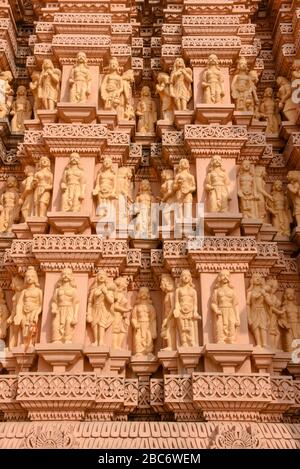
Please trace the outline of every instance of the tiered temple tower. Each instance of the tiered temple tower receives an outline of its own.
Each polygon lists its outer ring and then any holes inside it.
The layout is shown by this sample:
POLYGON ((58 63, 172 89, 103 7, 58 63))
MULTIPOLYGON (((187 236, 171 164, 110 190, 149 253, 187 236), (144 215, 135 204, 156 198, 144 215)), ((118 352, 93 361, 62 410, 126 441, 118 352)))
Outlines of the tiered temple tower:
POLYGON ((299 269, 300 217, 300 1, 291 0, 0 0, 0 425, 0 448, 44 448, 56 444, 56 448, 299 448, 300 368, 300 288, 299 269))

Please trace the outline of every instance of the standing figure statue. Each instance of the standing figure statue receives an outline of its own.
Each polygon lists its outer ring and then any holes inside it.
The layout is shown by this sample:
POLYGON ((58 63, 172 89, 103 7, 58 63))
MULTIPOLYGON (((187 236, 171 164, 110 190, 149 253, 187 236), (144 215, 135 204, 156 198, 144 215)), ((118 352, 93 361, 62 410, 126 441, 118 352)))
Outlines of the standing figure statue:
POLYGON ((287 175, 288 184, 287 187, 288 193, 292 202, 293 208, 293 215, 295 216, 297 227, 300 227, 300 171, 289 171, 287 175))
POLYGON ((3 340, 6 338, 7 331, 8 325, 9 311, 6 303, 5 296, 3 289, 0 286, 0 339, 3 340))
POLYGON ((32 214, 33 209, 34 191, 34 172, 35 168, 33 166, 27 165, 24 170, 26 176, 25 180, 22 181, 21 186, 21 193, 19 201, 21 208, 21 212, 26 223, 28 217, 32 214))
POLYGON ((180 343, 182 347, 193 347, 199 345, 198 328, 198 321, 202 318, 198 313, 198 305, 197 292, 194 286, 191 274, 189 270, 183 270, 180 277, 179 285, 175 291, 175 306, 173 315, 177 322, 179 331, 180 343))
POLYGON ((18 184, 17 179, 13 176, 8 176, 4 190, 0 196, 0 233, 10 233, 12 230, 12 226, 14 222, 18 220, 20 207, 19 202, 19 197, 18 184))
POLYGON ((269 318, 269 322, 268 326, 270 345, 272 349, 278 350, 280 346, 280 332, 282 328, 285 332, 289 329, 286 322, 283 308, 281 306, 281 302, 276 295, 278 288, 278 281, 274 279, 268 279, 266 283, 265 290, 265 302, 267 306, 267 310, 269 318))
POLYGON ((237 111, 254 111, 258 104, 258 100, 255 83, 248 69, 247 61, 244 57, 240 57, 237 64, 237 69, 234 75, 231 85, 231 93, 232 97, 235 101, 235 106, 237 111))
POLYGON ((137 127, 137 131, 141 133, 148 134, 154 133, 154 127, 157 120, 157 116, 156 105, 155 101, 151 98, 151 89, 147 86, 143 86, 141 93, 141 97, 137 105, 136 114, 139 118, 137 127))
POLYGON ((195 177, 191 174, 190 169, 190 165, 188 159, 182 158, 179 162, 176 175, 175 176, 173 189, 175 194, 175 200, 178 205, 178 221, 181 222, 185 218, 190 221, 192 218, 192 208, 193 194, 196 190, 196 184, 195 177))
POLYGON ((161 282, 160 287, 164 294, 165 292, 164 301, 164 319, 162 324, 161 333, 161 337, 166 340, 167 346, 162 350, 176 350, 177 345, 176 336, 177 325, 177 321, 174 316, 175 302, 175 283, 171 275, 167 274, 163 274, 161 278, 161 282))
POLYGON ((173 170, 169 169, 164 169, 161 174, 161 178, 162 182, 160 190, 160 195, 161 201, 163 205, 162 212, 163 217, 162 222, 162 226, 171 227, 171 216, 172 206, 175 201, 174 178, 174 174, 173 170))
POLYGON ((25 86, 19 86, 17 90, 17 95, 15 99, 12 104, 12 107, 10 113, 13 116, 11 122, 11 126, 12 132, 24 133, 25 131, 24 121, 31 118, 32 111, 32 107, 30 102, 27 96, 27 91, 25 86))
POLYGON ((129 316, 131 308, 128 304, 127 291, 128 281, 126 277, 118 277, 115 281, 114 301, 113 310, 112 337, 112 349, 120 350, 125 347, 123 347, 124 340, 128 333, 129 324, 130 324, 129 316))
POLYGON ((297 303, 295 290, 292 288, 287 288, 284 292, 282 306, 285 316, 285 320, 287 325, 286 336, 286 340, 285 347, 288 352, 292 351, 292 344, 293 340, 300 338, 300 308, 297 303))
POLYGON ((267 200, 271 202, 272 204, 273 200, 273 199, 271 195, 266 192, 265 188, 266 168, 263 166, 258 166, 255 166, 255 181, 256 193, 258 198, 257 203, 258 218, 262 220, 264 222, 266 222, 266 202, 267 200))
POLYGON ((278 134, 281 122, 281 118, 280 118, 278 102, 274 98, 273 92, 272 88, 269 87, 265 89, 263 97, 259 107, 258 116, 259 118, 267 121, 266 134, 278 134))
POLYGON ((100 93, 104 104, 104 110, 111 110, 118 111, 118 108, 121 102, 121 95, 123 92, 123 81, 120 72, 120 67, 117 58, 114 57, 110 59, 108 71, 103 78, 100 89, 100 93))
POLYGON ((76 64, 72 67, 70 76, 69 80, 70 90, 70 103, 82 103, 86 102, 91 93, 91 78, 92 80, 90 69, 87 63, 87 55, 83 52, 78 52, 76 59, 76 64))
POLYGON ((40 161, 36 165, 36 171, 34 175, 33 185, 34 187, 34 215, 38 217, 46 217, 47 211, 50 203, 52 188, 53 190, 53 175, 51 171, 51 164, 49 158, 43 155, 40 161))
POLYGON ((223 83, 224 81, 223 77, 222 72, 219 66, 219 59, 215 54, 211 54, 208 58, 207 63, 207 68, 204 69, 202 76, 202 85, 204 97, 204 103, 209 104, 216 104, 221 103, 224 96, 225 95, 223 83))
POLYGON ((34 345, 37 332, 37 324, 39 316, 42 310, 43 298, 43 294, 39 284, 37 273, 33 266, 29 266, 25 274, 24 281, 24 287, 18 299, 16 307, 16 314, 14 318, 14 324, 17 326, 21 326, 22 335, 22 339, 21 343, 28 347, 34 345))
POLYGON ((16 316, 17 312, 17 307, 18 301, 22 292, 24 288, 24 282, 22 276, 16 275, 12 278, 11 287, 13 292, 12 301, 12 305, 11 314, 6 322, 9 326, 9 349, 18 345, 19 334, 20 330, 20 323, 16 325, 14 320, 16 316))
POLYGON ((56 285, 51 304, 51 312, 53 316, 52 329, 52 342, 56 342, 68 344, 72 342, 75 327, 78 321, 79 303, 79 298, 76 284, 74 278, 72 269, 66 268, 61 272, 61 276, 56 285))
POLYGON ((154 341, 157 336, 157 328, 156 319, 157 315, 151 299, 149 289, 146 287, 140 287, 133 309, 131 322, 133 327, 133 351, 136 356, 143 355, 147 355, 152 358, 153 357, 154 341))
POLYGON ((293 90, 291 84, 285 77, 279 76, 276 81, 279 88, 278 93, 277 91, 277 96, 279 100, 279 109, 282 113, 285 119, 295 124, 297 121, 299 110, 299 106, 293 101, 292 96, 293 90))
POLYGON ((112 200, 116 199, 116 175, 113 169, 113 163, 110 157, 105 157, 102 166, 99 170, 97 174, 96 180, 95 187, 92 192, 93 196, 97 197, 97 214, 101 217, 107 214, 108 209, 109 209, 108 205, 112 200))
POLYGON ((132 181, 133 173, 132 169, 128 166, 124 166, 119 168, 117 174, 116 193, 116 197, 118 198, 118 222, 120 227, 124 226, 126 230, 130 219, 130 208, 133 201, 133 185, 132 181))
POLYGON ((132 87, 134 83, 134 73, 132 69, 129 69, 122 74, 123 91, 122 91, 119 109, 118 110, 118 116, 119 120, 135 120, 135 114, 133 104, 133 98, 132 87))
POLYGON ((136 215, 135 222, 135 237, 142 239, 147 239, 151 238, 152 234, 151 205, 155 202, 155 198, 152 194, 151 186, 149 180, 145 179, 141 181, 139 191, 136 197, 134 204, 134 211, 136 215))
POLYGON ((38 92, 38 98, 40 101, 42 109, 51 111, 55 110, 59 97, 61 77, 61 71, 55 67, 50 59, 44 59, 42 67, 42 71, 39 77, 38 92))
POLYGON ((292 222, 292 217, 287 197, 283 189, 282 181, 276 180, 273 185, 273 189, 271 195, 272 199, 268 199, 266 203, 266 208, 271 214, 272 221, 272 225, 276 228, 279 235, 286 236, 290 236, 291 231, 290 229, 290 225, 292 222))
POLYGON ((184 60, 180 57, 175 60, 171 73, 170 78, 170 95, 174 98, 175 110, 182 111, 187 110, 188 103, 192 97, 192 91, 193 73, 191 68, 185 66, 184 60))
POLYGON ((174 120, 174 103, 173 99, 171 95, 170 84, 170 77, 167 73, 161 72, 157 76, 156 92, 160 97, 161 109, 162 119, 172 124, 174 120))
POLYGON ((38 119, 37 111, 40 109, 40 99, 38 95, 38 90, 40 74, 38 71, 34 71, 31 76, 31 80, 32 80, 29 84, 29 88, 32 94, 34 102, 33 109, 34 115, 34 119, 38 119))
POLYGON ((229 209, 229 202, 231 198, 229 194, 229 187, 230 183, 224 168, 222 164, 222 158, 218 155, 214 155, 211 159, 208 168, 206 177, 204 182, 204 186, 207 193, 207 212, 227 212, 229 209))
POLYGON ((1 71, 0 74, 0 119, 4 118, 8 116, 11 108, 14 94, 14 92, 10 84, 13 80, 13 76, 11 72, 9 71, 1 71))
POLYGON ((104 270, 100 270, 96 276, 96 280, 93 286, 91 287, 88 298, 87 317, 87 322, 91 324, 93 335, 93 346, 100 346, 104 345, 105 331, 112 325, 114 318, 114 290, 113 285, 109 287, 109 283, 106 272, 104 270))
POLYGON ((240 202, 240 208, 244 218, 253 219, 258 218, 257 201, 259 200, 256 190, 255 180, 254 173, 254 168, 252 164, 247 160, 243 160, 240 167, 238 177, 238 195, 240 202))
POLYGON ((63 173, 62 181, 60 186, 62 191, 61 206, 61 210, 64 212, 80 212, 81 208, 85 195, 86 184, 86 180, 83 169, 80 164, 80 155, 77 153, 71 153, 69 158, 69 162, 66 167, 63 173))
POLYGON ((249 288, 247 291, 247 305, 248 323, 251 330, 254 336, 255 341, 256 345, 263 348, 267 347, 267 333, 269 322, 267 309, 267 305, 265 301, 265 281, 259 273, 254 273, 252 276, 249 288))
POLYGON ((214 288, 211 301, 211 308, 216 316, 215 322, 216 328, 216 337, 217 343, 227 343, 231 344, 235 342, 236 338, 236 330, 240 325, 240 321, 238 309, 238 302, 233 287, 230 282, 230 272, 227 270, 222 270, 218 275, 215 287, 214 288))

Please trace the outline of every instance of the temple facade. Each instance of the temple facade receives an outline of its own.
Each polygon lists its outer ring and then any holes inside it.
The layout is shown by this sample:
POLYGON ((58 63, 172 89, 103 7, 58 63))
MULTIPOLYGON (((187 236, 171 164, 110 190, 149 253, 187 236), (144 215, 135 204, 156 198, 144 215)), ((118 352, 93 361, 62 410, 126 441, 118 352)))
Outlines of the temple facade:
POLYGON ((300 0, 0 0, 0 448, 157 448, 164 449, 229 448, 300 448, 300 260, 300 0))

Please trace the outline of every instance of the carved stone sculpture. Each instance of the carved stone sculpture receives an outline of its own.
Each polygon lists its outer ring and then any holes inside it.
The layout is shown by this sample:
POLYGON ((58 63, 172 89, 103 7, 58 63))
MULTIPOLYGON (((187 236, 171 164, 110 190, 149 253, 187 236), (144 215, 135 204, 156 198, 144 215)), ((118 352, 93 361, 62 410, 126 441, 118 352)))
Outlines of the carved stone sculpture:
POLYGON ((119 277, 114 282, 116 288, 114 294, 113 316, 112 331, 112 349, 120 349, 124 348, 123 346, 124 340, 128 333, 128 329, 130 322, 129 316, 131 308, 128 304, 127 291, 128 281, 126 277, 119 277))
POLYGON ((141 97, 137 105, 136 114, 138 116, 138 120, 137 131, 144 134, 150 134, 154 132, 154 127, 157 120, 156 104, 154 100, 152 99, 151 94, 151 89, 147 86, 143 86, 141 93, 141 97))
POLYGON ((276 228, 279 235, 285 236, 289 236, 291 231, 290 229, 290 225, 292 222, 292 217, 287 197, 283 189, 283 185, 280 180, 276 180, 273 185, 273 189, 271 193, 272 199, 268 199, 266 203, 266 208, 271 214, 272 221, 272 225, 276 228))
POLYGON ((196 190, 196 184, 195 177, 191 174, 190 169, 189 161, 183 157, 179 162, 176 175, 175 174, 174 185, 175 200, 178 204, 178 212, 179 210, 178 218, 180 222, 183 218, 183 216, 191 221, 192 215, 192 208, 193 194, 196 190))
POLYGON ((53 190, 53 175, 51 171, 51 166, 49 158, 44 155, 37 164, 33 182, 34 190, 34 215, 38 217, 46 217, 47 211, 50 203, 52 188, 53 190))
POLYGON ((283 310, 281 306, 281 301, 276 295, 278 288, 278 283, 276 279, 268 279, 266 283, 265 290, 265 300, 267 307, 269 321, 268 326, 270 345, 272 348, 276 350, 280 348, 280 332, 282 328, 285 332, 288 328, 285 319, 283 310))
POLYGON ((204 70, 202 76, 202 84, 204 99, 204 103, 209 104, 216 104, 221 103, 224 96, 225 96, 223 83, 224 81, 221 70, 219 66, 219 62, 218 57, 214 54, 210 54, 207 61, 207 66, 204 70))
POLYGON ((24 133, 25 130, 24 121, 31 118, 32 111, 32 107, 30 102, 27 96, 27 91, 25 86, 19 86, 17 90, 17 95, 15 99, 12 104, 12 107, 10 113, 13 116, 11 122, 11 128, 13 132, 24 133))
POLYGON ((231 93, 232 97, 235 101, 235 107, 237 111, 254 111, 257 104, 258 104, 258 100, 254 78, 254 75, 249 74, 247 61, 244 57, 240 57, 237 64, 237 68, 232 81, 231 86, 231 93))
POLYGON ((214 288, 211 301, 211 308, 215 315, 216 337, 217 343, 227 343, 231 344, 235 342, 236 336, 236 329, 240 326, 240 322, 238 308, 238 304, 234 290, 234 289, 230 282, 230 272, 227 270, 222 270, 218 275, 215 287, 214 288))
POLYGON ((174 316, 175 302, 175 283, 172 277, 168 274, 163 274, 161 278, 161 283, 160 285, 161 289, 165 295, 164 298, 164 319, 162 324, 161 333, 161 337, 166 340, 167 345, 163 350, 176 350, 177 345, 176 343, 176 339, 177 321, 174 316))
POLYGON ((172 124, 174 120, 174 103, 173 99, 171 95, 170 84, 170 76, 166 73, 160 72, 157 77, 156 92, 159 94, 160 98, 161 109, 162 119, 172 124))
POLYGON ((8 325, 9 311, 6 303, 5 296, 4 292, 0 286, 0 339, 5 339, 6 337, 8 325))
POLYGON ((244 218, 248 218, 253 219, 258 218, 258 213, 257 206, 258 196, 256 192, 255 178, 254 173, 254 168, 248 160, 244 160, 241 165, 239 170, 238 179, 238 195, 240 202, 240 209, 243 214, 244 218))
POLYGON ((141 181, 139 191, 136 197, 134 205, 135 206, 134 211, 136 215, 135 222, 135 233, 137 238, 145 239, 151 238, 152 231, 151 220, 151 206, 153 202, 155 202, 154 196, 152 194, 151 186, 149 180, 145 179, 141 181))
POLYGON ((112 200, 116 198, 116 175, 113 169, 113 163, 110 157, 105 157, 102 166, 99 170, 97 174, 96 180, 95 187, 93 191, 93 196, 97 196, 97 202, 98 206, 102 204, 112 200))
POLYGON ((293 340, 299 338, 300 328, 300 308, 296 300, 296 294, 294 288, 287 288, 284 292, 282 306, 284 313, 285 321, 287 326, 286 335, 286 351, 292 351, 292 344, 293 340))
POLYGON ((80 164, 80 155, 77 153, 71 153, 68 163, 64 171, 62 180, 61 185, 62 196, 61 201, 61 210, 65 212, 80 212, 81 208, 85 195, 86 184, 86 180, 83 169, 80 164))
POLYGON ((295 217, 297 225, 297 227, 300 227, 300 171, 289 171, 287 175, 288 184, 287 187, 288 192, 293 205, 293 214, 295 217))
POLYGON ((31 80, 32 80, 29 85, 34 101, 33 109, 34 115, 34 119, 38 119, 37 110, 40 109, 41 104, 40 103, 40 99, 38 93, 39 82, 40 74, 38 71, 34 71, 31 76, 31 80))
POLYGON ((179 57, 175 61, 171 72, 170 79, 170 95, 174 98, 175 110, 183 111, 187 110, 188 103, 192 97, 192 87, 193 75, 192 70, 188 67, 186 67, 183 59, 179 57))
POLYGON ((52 342, 65 343, 72 343, 74 329, 78 321, 79 305, 79 298, 76 284, 74 278, 72 269, 68 268, 64 268, 56 285, 51 304, 52 322, 52 342))
POLYGON ((16 308, 16 314, 14 318, 14 324, 17 326, 21 325, 22 339, 21 343, 27 346, 33 345, 36 338, 38 318, 42 310, 43 294, 39 284, 38 277, 35 268, 29 265, 25 274, 24 281, 24 287, 19 297, 16 308))
POLYGON ((162 171, 161 176, 162 182, 160 192, 161 201, 164 205, 162 211, 163 215, 162 226, 171 226, 171 215, 172 205, 175 201, 174 177, 174 170, 166 169, 162 171))
POLYGON ((257 206, 258 218, 262 220, 264 222, 266 222, 266 200, 273 202, 272 196, 266 192, 265 187, 266 168, 263 166, 255 166, 255 181, 256 193, 258 198, 257 202, 257 206))
POLYGON ((133 188, 132 179, 133 173, 131 168, 126 166, 118 168, 117 176, 116 191, 116 196, 118 199, 118 217, 120 225, 128 226, 128 224, 131 215, 130 210, 131 205, 133 202, 133 188))
POLYGON ((267 121, 266 134, 279 134, 279 129, 281 122, 279 111, 278 102, 274 98, 273 92, 272 88, 268 88, 265 89, 263 97, 259 107, 259 112, 258 116, 259 118, 267 121))
POLYGON ((3 192, 0 197, 0 233, 10 233, 12 228, 13 222, 18 220, 20 207, 19 204, 19 197, 18 184, 17 179, 13 176, 8 176, 5 187, 3 192))
POLYGON ((110 327, 114 319, 113 311, 114 297, 114 289, 109 286, 109 282, 105 271, 101 270, 97 274, 95 282, 90 290, 88 299, 87 318, 87 322, 91 324, 93 336, 93 345, 96 346, 104 345, 105 334, 106 330, 110 327))
POLYGON ((101 97, 103 101, 105 110, 113 110, 117 111, 119 106, 121 102, 121 95, 123 92, 123 81, 120 72, 120 67, 117 58, 113 57, 109 63, 108 71, 105 75, 103 79, 101 84, 100 91, 101 97))
POLYGON ((180 343, 182 347, 193 347, 199 345, 198 336, 198 320, 202 319, 198 312, 198 305, 197 292, 194 286, 191 274, 189 270, 183 270, 180 277, 179 285, 175 291, 175 302, 174 317, 177 321, 179 331, 180 343))
POLYGON ((122 74, 123 91, 122 91, 119 109, 118 110, 118 114, 119 120, 135 120, 135 114, 133 104, 133 100, 132 87, 134 83, 134 73, 132 69, 129 69, 122 74))
POLYGON ((224 168, 222 164, 222 159, 218 154, 212 157, 208 167, 207 174, 204 182, 204 186, 207 193, 207 212, 225 212, 229 210, 229 202, 231 199, 229 193, 229 180, 227 176, 224 168))
POLYGON ((157 336, 157 328, 156 319, 157 315, 151 299, 149 289, 146 287, 140 287, 133 309, 131 322, 133 329, 133 349, 135 356, 144 355, 151 357, 153 356, 154 342, 157 336))
POLYGON ((61 71, 55 67, 50 59, 44 59, 42 67, 42 71, 39 77, 38 92, 38 97, 40 101, 41 105, 41 109, 54 111, 59 98, 60 87, 61 77, 61 71))
POLYGON ((14 93, 12 88, 11 85, 10 85, 13 79, 12 73, 9 71, 1 71, 0 74, 0 117, 1 119, 7 117, 11 108, 14 93))
POLYGON ((17 312, 17 305, 22 291, 24 287, 24 283, 23 278, 18 275, 14 275, 12 279, 11 286, 13 292, 12 301, 12 305, 11 314, 6 322, 9 326, 9 348, 15 347, 18 345, 18 341, 20 329, 20 323, 16 325, 14 320, 16 316, 17 312))
POLYGON ((87 58, 85 52, 78 52, 76 59, 76 64, 72 67, 69 80, 70 90, 70 103, 82 103, 86 102, 88 98, 91 93, 91 74, 89 66, 87 64, 87 58))
POLYGON ((285 119, 293 123, 296 123, 298 115, 298 111, 299 109, 296 103, 293 102, 292 95, 293 90, 291 84, 285 77, 279 76, 276 81, 277 85, 278 85, 279 89, 277 93, 277 97, 279 98, 279 109, 282 113, 285 119))
POLYGON ((24 170, 26 176, 25 180, 22 181, 21 186, 21 192, 20 196, 19 203, 21 207, 21 212, 26 223, 28 217, 32 214, 33 209, 34 191, 34 166, 27 165, 24 170))
POLYGON ((249 326, 253 333, 256 345, 260 347, 267 347, 267 340, 268 318, 267 306, 265 302, 265 281, 259 273, 254 273, 252 276, 249 288, 247 292, 247 304, 248 322, 249 326))

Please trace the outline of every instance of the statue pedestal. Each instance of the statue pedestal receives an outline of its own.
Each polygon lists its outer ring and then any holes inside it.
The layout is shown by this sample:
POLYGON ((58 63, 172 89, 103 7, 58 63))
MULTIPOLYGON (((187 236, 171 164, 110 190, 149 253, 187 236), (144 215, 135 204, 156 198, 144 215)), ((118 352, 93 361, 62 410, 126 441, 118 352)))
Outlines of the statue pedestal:
POLYGON ((48 212, 48 216, 49 222, 58 232, 65 234, 75 234, 82 233, 85 229, 89 227, 90 223, 89 215, 87 213, 67 212, 48 212))
POLYGON ((234 104, 196 104, 196 112, 195 123, 206 124, 216 124, 225 125, 232 119, 232 115, 234 110, 234 104))
POLYGON ((204 225, 207 231, 215 236, 222 237, 226 236, 239 226, 240 222, 242 219, 242 214, 238 213, 237 214, 227 213, 205 213, 204 218, 204 225))
POLYGON ((280 137, 284 138, 284 140, 288 140, 289 136, 294 133, 298 131, 298 125, 296 123, 289 121, 282 121, 281 124, 280 132, 280 137))
POLYGON ((26 349, 28 350, 26 350, 24 345, 19 345, 21 346, 13 347, 11 351, 13 356, 15 357, 18 367, 18 371, 28 372, 30 369, 33 363, 36 356, 36 347, 31 346, 26 349))
POLYGON ((233 114, 233 121, 235 125, 244 125, 249 126, 252 120, 253 116, 253 111, 234 111, 233 114))
POLYGON ((162 363, 163 367, 167 374, 177 374, 178 372, 178 359, 179 355, 177 351, 169 350, 162 350, 158 352, 157 356, 160 363, 162 363))
POLYGON ((40 356, 48 363, 52 366, 53 372, 58 373, 65 373, 68 367, 78 361, 81 356, 83 347, 82 344, 72 344, 54 343, 49 344, 36 344, 36 353, 40 356))
POLYGON ((95 121, 97 115, 96 108, 96 104, 91 104, 69 103, 63 103, 61 102, 57 104, 57 108, 59 117, 63 122, 68 123, 84 123, 88 124, 95 121))
POLYGON ((18 224, 14 224, 12 225, 12 229, 15 234, 17 239, 26 239, 31 238, 31 232, 29 228, 27 223, 20 223, 18 224))
POLYGON ((270 349, 261 348, 256 346, 253 350, 252 357, 253 362, 255 366, 259 373, 269 373, 272 363, 274 355, 274 351, 273 353, 270 349))
POLYGON ((295 380, 300 380, 300 362, 298 363, 294 363, 290 361, 288 364, 287 368, 288 370, 291 374, 295 380))
POLYGON ((157 136, 156 133, 152 132, 153 133, 146 133, 136 132, 135 137, 135 142, 138 144, 142 144, 149 145, 149 143, 154 143, 155 141, 157 136))
POLYGON ((159 240, 157 239, 131 239, 130 242, 131 246, 138 249, 146 249, 146 250, 150 249, 155 249, 157 248, 159 244, 159 240))
POLYGON ((57 122, 57 110, 49 111, 51 110, 38 110, 37 113, 39 119, 43 125, 44 125, 57 122))
POLYGON ((188 110, 182 111, 176 110, 178 111, 174 111, 174 122, 177 128, 177 129, 181 130, 185 128, 183 127, 186 125, 192 124, 194 115, 194 110, 188 110))
POLYGON ((118 129, 127 134, 131 136, 129 137, 134 137, 135 134, 136 124, 135 120, 119 120, 118 123, 118 129))
POLYGON ((198 365, 200 358, 203 354, 203 351, 204 347, 194 346, 196 347, 178 347, 178 352, 180 360, 181 361, 183 366, 186 370, 188 374, 191 374, 195 369, 198 365))
POLYGON ((107 126, 109 128, 108 129, 112 130, 117 126, 118 122, 117 112, 116 111, 106 110, 98 110, 97 115, 97 122, 107 126))
POLYGON ((32 235, 37 234, 45 234, 48 226, 47 217, 29 217, 27 220, 27 224, 30 230, 32 235))
POLYGON ((112 375, 116 375, 121 374, 124 370, 126 365, 129 361, 131 356, 131 351, 124 349, 115 350, 111 349, 109 354, 110 360, 109 359, 110 374, 112 375))
POLYGON ((101 346, 91 346, 85 347, 83 353, 87 356, 90 363, 93 369, 97 375, 99 375, 103 373, 103 371, 107 369, 109 353, 109 346, 105 345, 101 346))
POLYGON ((273 225, 267 224, 263 224, 258 234, 258 241, 264 241, 269 242, 273 240, 277 233, 277 229, 272 226, 273 225))
POLYGON ((9 373, 10 374, 16 374, 18 369, 18 364, 16 358, 11 351, 9 351, 6 347, 4 354, 4 358, 1 358, 0 360, 0 364, 1 362, 3 368, 5 368, 9 373))
POLYGON ((156 125, 158 133, 159 136, 162 137, 162 133, 165 131, 170 131, 174 130, 174 126, 172 122, 168 120, 161 119, 157 121, 156 125))
POLYGON ((253 351, 253 346, 249 344, 250 345, 230 344, 207 344, 205 347, 205 354, 208 358, 221 367, 223 373, 233 374, 237 372, 239 367, 243 364, 247 357, 251 355, 253 351))
POLYGON ((3 250, 10 248, 12 242, 15 238, 15 234, 11 232, 7 233, 0 233, 0 249, 4 249, 3 250))
POLYGON ((139 355, 135 355, 131 357, 130 366, 133 371, 138 377, 138 378, 149 379, 152 374, 156 372, 159 366, 159 363, 157 359, 153 356, 139 355))
POLYGON ((284 352, 278 351, 280 352, 275 352, 272 363, 273 373, 277 375, 280 375, 282 371, 286 368, 287 368, 288 364, 291 359, 291 352, 284 352))
POLYGON ((243 235, 248 236, 257 236, 262 226, 262 222, 260 219, 256 219, 244 218, 241 221, 241 228, 243 235))

